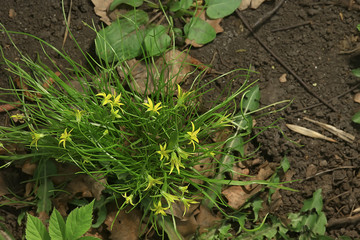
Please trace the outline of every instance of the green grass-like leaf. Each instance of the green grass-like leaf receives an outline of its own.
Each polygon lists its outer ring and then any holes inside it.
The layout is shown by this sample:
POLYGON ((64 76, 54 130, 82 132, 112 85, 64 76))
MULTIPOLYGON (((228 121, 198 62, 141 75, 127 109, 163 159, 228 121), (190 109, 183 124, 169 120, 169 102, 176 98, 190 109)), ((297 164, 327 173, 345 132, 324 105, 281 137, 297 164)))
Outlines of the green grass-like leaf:
POLYGON ((94 200, 91 203, 85 206, 78 208, 74 209, 69 215, 66 221, 66 239, 70 240, 72 239, 76 239, 80 237, 84 234, 90 229, 92 222, 92 216, 94 200))
POLYGON ((27 222, 25 234, 27 240, 50 240, 50 237, 44 225, 41 221, 41 220, 29 214, 27 214, 27 222))

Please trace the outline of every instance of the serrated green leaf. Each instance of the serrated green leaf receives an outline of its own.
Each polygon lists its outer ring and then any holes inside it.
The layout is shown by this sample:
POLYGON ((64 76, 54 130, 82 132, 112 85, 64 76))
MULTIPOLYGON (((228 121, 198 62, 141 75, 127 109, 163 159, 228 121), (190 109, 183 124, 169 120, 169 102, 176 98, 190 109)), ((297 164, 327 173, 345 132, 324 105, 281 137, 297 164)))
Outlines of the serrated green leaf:
POLYGON ((29 214, 27 214, 27 222, 26 227, 25 236, 27 240, 50 240, 50 237, 44 225, 41 221, 41 220, 29 214))
POLYGON ((189 40, 193 40, 198 44, 202 44, 200 45, 206 44, 214 40, 216 36, 216 33, 214 29, 210 24, 203 20, 198 17, 193 17, 189 23, 187 23, 184 27, 184 31, 186 36, 189 40))
POLYGON ((167 34, 167 30, 163 25, 160 25, 148 30, 146 35, 144 39, 144 43, 145 49, 148 54, 148 56, 156 56, 161 54, 165 52, 168 47, 170 46, 171 40, 170 36, 167 34))
POLYGON ((263 200, 261 199, 256 199, 251 202, 253 203, 251 203, 254 214, 254 218, 253 222, 256 222, 258 220, 258 216, 260 209, 261 211, 263 200))
POLYGON ((314 208, 319 216, 322 210, 323 206, 322 194, 321 196, 322 189, 319 189, 313 193, 313 197, 304 201, 304 204, 301 210, 301 212, 305 212, 310 211, 314 208))
POLYGON ((222 18, 231 14, 239 7, 242 1, 243 0, 225 0, 227 1, 221 0, 207 0, 207 6, 206 13, 209 18, 215 19, 222 18))
POLYGON ((192 5, 193 1, 194 0, 182 0, 178 1, 172 1, 170 4, 170 8, 169 10, 173 12, 175 12, 181 10, 187 10, 192 5))
POLYGON ((109 8, 110 11, 112 11, 118 6, 121 4, 125 4, 129 5, 133 7, 138 7, 142 5, 143 4, 143 0, 114 0, 111 4, 109 8))
POLYGON ((49 233, 51 237, 52 240, 64 240, 66 232, 65 231, 65 222, 63 218, 57 209, 54 208, 52 213, 50 217, 49 224, 49 233))
POLYGON ((248 112, 254 111, 254 110, 258 109, 259 105, 260 95, 259 87, 260 86, 256 85, 255 86, 251 88, 246 92, 242 103, 243 113, 245 114, 248 112))
POLYGON ((358 112, 352 117, 352 121, 356 123, 360 124, 360 111, 358 112))
POLYGON ((285 155, 280 164, 284 172, 287 172, 290 167, 290 164, 287 157, 285 155))
POLYGON ((92 217, 94 200, 91 203, 85 206, 78 208, 74 209, 69 215, 67 218, 66 223, 66 239, 70 240, 72 239, 76 239, 80 237, 87 232, 90 228, 92 223, 92 217))
POLYGON ((142 55, 142 46, 145 35, 145 31, 143 25, 147 23, 149 19, 147 14, 143 11, 139 10, 132 10, 127 13, 120 19, 114 22, 109 26, 99 31, 95 40, 96 54, 102 59, 108 62, 117 61, 121 61, 130 59, 142 55))
POLYGON ((359 77, 360 77, 360 68, 356 68, 358 69, 354 69, 351 71, 354 76, 359 77))

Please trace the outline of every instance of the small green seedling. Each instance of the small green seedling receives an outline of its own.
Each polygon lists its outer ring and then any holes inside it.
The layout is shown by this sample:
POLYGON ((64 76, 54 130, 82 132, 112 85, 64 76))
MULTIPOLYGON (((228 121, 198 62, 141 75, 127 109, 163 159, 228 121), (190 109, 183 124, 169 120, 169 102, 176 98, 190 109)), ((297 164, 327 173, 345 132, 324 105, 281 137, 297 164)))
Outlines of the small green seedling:
POLYGON ((41 221, 41 220, 29 214, 27 215, 26 238, 28 240, 69 240, 73 240, 77 239, 82 240, 94 240, 99 238, 87 236, 81 237, 90 229, 92 222, 92 217, 94 201, 91 202, 91 203, 82 207, 74 209, 69 215, 65 221, 61 215, 58 210, 54 209, 50 217, 48 231, 45 226, 41 221))

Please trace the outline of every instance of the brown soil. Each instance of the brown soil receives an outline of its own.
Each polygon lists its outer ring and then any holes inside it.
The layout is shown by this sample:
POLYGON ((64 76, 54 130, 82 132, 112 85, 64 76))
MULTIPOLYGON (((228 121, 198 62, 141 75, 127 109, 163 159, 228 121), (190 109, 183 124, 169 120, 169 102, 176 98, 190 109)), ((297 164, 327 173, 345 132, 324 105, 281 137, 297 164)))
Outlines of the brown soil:
MULTIPOLYGON (((310 197, 315 190, 321 188, 324 201, 324 210, 329 221, 353 215, 353 210, 360 206, 359 146, 360 126, 351 122, 351 116, 360 110, 360 105, 354 102, 353 97, 359 89, 346 93, 350 89, 359 83, 359 79, 351 75, 350 70, 360 66, 360 53, 344 54, 338 53, 354 49, 360 44, 360 36, 355 26, 360 23, 360 15, 358 10, 350 9, 346 6, 331 4, 313 4, 314 1, 286 1, 273 17, 260 27, 256 33, 305 83, 316 95, 322 98, 337 111, 332 110, 323 104, 307 109, 306 108, 320 102, 300 84, 295 77, 291 74, 269 54, 250 33, 236 14, 226 18, 221 24, 225 30, 214 42, 201 48, 192 50, 191 55, 204 63, 210 63, 214 55, 213 68, 220 72, 226 72, 236 68, 252 68, 258 72, 259 85, 261 90, 261 105, 266 105, 286 99, 294 100, 293 104, 284 111, 265 117, 257 119, 257 126, 265 126, 280 118, 278 125, 286 137, 276 128, 267 130, 252 143, 261 146, 259 156, 263 161, 278 162, 286 155, 290 161, 291 169, 294 173, 293 179, 304 179, 311 176, 308 180, 291 184, 298 192, 282 192, 283 204, 277 215, 299 211, 304 200, 310 197), (348 143, 329 134, 310 122, 303 120, 305 116, 334 126, 354 135, 356 139, 354 143, 348 143), (336 143, 305 137, 290 131, 285 125, 286 123, 297 124, 320 132, 336 139, 336 143), (292 29, 271 32, 278 29, 305 22, 309 23, 292 29), (280 75, 287 73, 287 81, 283 83, 279 82, 280 75), (291 143, 288 138, 302 145, 291 143), (342 92, 346 94, 336 99, 342 92)), ((39 1, 15 0, 0 0, 0 22, 7 30, 24 32, 36 35, 61 50, 65 30, 63 14, 60 1, 55 0, 39 1), (9 9, 15 10, 16 16, 9 17, 9 9)), ((93 40, 96 34, 82 22, 92 25, 92 20, 98 29, 101 25, 99 19, 94 13, 91 1, 81 0, 73 0, 71 20, 71 30, 80 46, 86 51, 93 52, 93 40)), ((14 36, 13 40, 17 47, 32 59, 36 59, 37 54, 43 50, 30 37, 14 36)), ((342 226, 335 226, 328 229, 328 233, 333 236, 347 235, 353 238, 360 238, 360 222, 342 226)), ((273 8, 275 1, 268 1, 256 10, 247 10, 241 13, 251 25, 273 8)), ((3 32, 0 41, 4 55, 13 61, 18 60, 19 54, 3 32)), ((74 43, 68 38, 64 48, 72 57, 80 62, 84 59, 74 43)), ((0 70, 0 87, 8 87, 8 75, 3 66, 0 70)), ((52 56, 59 67, 66 66, 65 62, 56 55, 52 56)), ((8 226, 15 234, 20 228, 13 221, 8 226)), ((226 78, 218 82, 220 89, 227 85, 226 78)), ((68 12, 69 1, 65 1, 65 12, 68 12)), ((3 115, 1 119, 5 125, 7 120, 3 115)), ((46 64, 50 64, 50 60, 42 59, 46 64)), ((9 209, 1 209, 0 215, 9 209)), ((318 1, 326 3, 332 1, 318 1)))

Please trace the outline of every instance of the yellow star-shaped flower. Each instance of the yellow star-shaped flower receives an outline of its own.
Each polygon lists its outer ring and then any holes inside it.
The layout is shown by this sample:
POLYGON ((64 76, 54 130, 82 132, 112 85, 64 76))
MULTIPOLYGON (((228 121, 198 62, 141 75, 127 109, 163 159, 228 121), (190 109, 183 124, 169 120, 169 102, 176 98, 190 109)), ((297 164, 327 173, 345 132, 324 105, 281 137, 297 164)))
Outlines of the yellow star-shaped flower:
POLYGON ((148 173, 148 184, 144 191, 146 191, 156 184, 163 184, 163 182, 159 180, 161 179, 157 178, 159 179, 155 179, 150 175, 148 173))
POLYGON ((156 205, 154 202, 154 208, 151 208, 151 210, 155 212, 155 215, 160 214, 164 216, 166 216, 165 210, 169 209, 167 208, 162 207, 162 205, 160 199, 156 205))
POLYGON ((73 129, 68 132, 67 133, 67 128, 63 131, 65 132, 61 134, 60 138, 59 145, 62 143, 63 143, 63 147, 66 148, 66 141, 67 141, 71 140, 70 136, 71 136, 70 132, 71 133, 73 129))
POLYGON ((161 102, 157 103, 154 107, 154 105, 152 101, 148 96, 147 98, 148 103, 147 101, 147 103, 143 103, 143 105, 144 105, 149 108, 146 111, 146 112, 149 111, 156 113, 159 115, 161 114, 158 111, 162 108, 164 107, 160 106, 161 104, 161 102))
POLYGON ((195 149, 195 142, 198 143, 199 143, 199 141, 197 137, 198 132, 199 134, 200 128, 196 130, 195 129, 194 123, 192 121, 191 123, 192 127, 192 131, 191 132, 187 132, 189 140, 190 140, 189 144, 193 144, 194 151, 195 149))
POLYGON ((161 160, 165 157, 168 161, 169 157, 168 153, 173 152, 170 150, 166 150, 167 144, 165 143, 163 147, 160 143, 159 145, 160 149, 159 151, 156 151, 156 153, 160 154, 160 160, 161 160))

